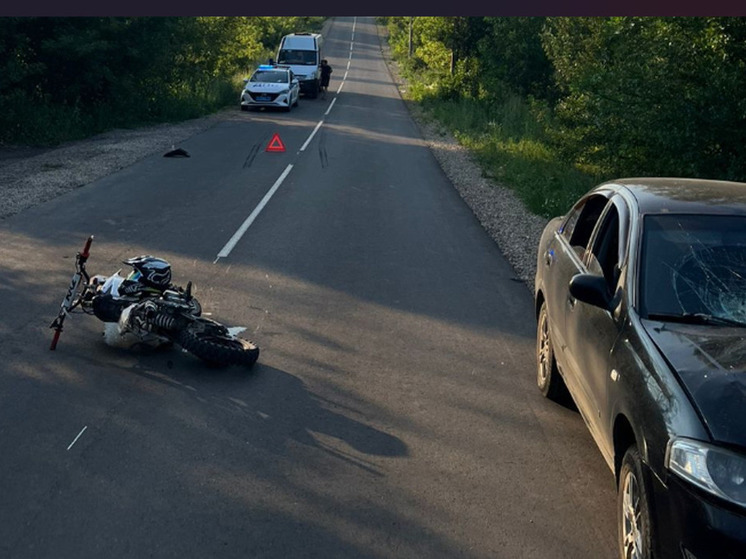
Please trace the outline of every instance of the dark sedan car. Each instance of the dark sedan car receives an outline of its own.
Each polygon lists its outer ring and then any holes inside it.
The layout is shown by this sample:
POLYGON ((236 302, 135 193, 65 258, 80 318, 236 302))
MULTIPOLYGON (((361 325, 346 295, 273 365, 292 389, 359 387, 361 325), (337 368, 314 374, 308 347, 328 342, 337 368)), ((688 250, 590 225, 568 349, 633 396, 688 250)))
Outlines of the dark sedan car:
POLYGON ((592 189, 564 216, 549 221, 538 248, 535 294, 537 321, 537 383, 544 396, 562 401, 569 393, 618 482, 619 554, 625 558, 729 559, 746 558, 746 184, 688 179, 647 178, 612 181, 592 189))

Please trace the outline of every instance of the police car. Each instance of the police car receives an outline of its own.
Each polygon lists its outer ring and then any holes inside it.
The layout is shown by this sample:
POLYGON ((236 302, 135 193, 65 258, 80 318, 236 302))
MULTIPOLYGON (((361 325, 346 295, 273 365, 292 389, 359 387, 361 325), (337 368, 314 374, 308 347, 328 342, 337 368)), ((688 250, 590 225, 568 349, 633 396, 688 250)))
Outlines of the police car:
POLYGON ((286 67, 274 65, 260 65, 249 78, 244 80, 244 89, 241 95, 240 105, 242 110, 247 110, 251 108, 264 106, 275 107, 290 111, 293 106, 297 106, 300 92, 299 83, 290 69, 286 67))

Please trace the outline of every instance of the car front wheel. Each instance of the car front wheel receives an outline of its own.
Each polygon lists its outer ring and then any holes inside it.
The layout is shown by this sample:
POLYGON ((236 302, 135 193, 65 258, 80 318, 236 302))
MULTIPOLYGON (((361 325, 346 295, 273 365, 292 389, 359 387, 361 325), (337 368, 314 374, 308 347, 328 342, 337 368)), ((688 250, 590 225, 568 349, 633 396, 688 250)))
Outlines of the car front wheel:
POLYGON ((557 401, 564 400, 567 394, 563 380, 558 370, 554 354, 549 325, 548 316, 545 303, 542 303, 539 313, 537 324, 536 349, 537 371, 537 385, 542 394, 549 399, 557 401))
POLYGON ((651 546, 652 539, 649 502, 642 471, 642 463, 638 448, 633 445, 625 452, 620 472, 617 505, 619 554, 625 559, 651 559, 652 555, 651 546))

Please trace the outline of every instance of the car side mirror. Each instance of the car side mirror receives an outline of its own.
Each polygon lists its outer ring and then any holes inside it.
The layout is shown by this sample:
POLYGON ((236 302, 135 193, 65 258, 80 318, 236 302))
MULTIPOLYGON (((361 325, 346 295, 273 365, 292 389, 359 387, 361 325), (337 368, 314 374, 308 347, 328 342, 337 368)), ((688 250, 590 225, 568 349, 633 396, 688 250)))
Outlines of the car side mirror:
POLYGON ((602 276, 591 274, 577 274, 570 279, 569 288, 569 293, 576 299, 580 301, 606 310, 610 310, 611 298, 608 292, 606 279, 602 276))

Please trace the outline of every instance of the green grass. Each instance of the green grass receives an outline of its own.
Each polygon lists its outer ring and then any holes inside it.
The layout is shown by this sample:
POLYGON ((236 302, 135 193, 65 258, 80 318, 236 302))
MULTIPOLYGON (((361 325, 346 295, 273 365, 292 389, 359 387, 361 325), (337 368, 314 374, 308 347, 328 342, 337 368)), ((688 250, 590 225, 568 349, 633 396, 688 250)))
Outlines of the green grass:
POLYGON ((82 139, 98 133, 117 128, 131 128, 168 122, 178 122, 210 114, 232 104, 237 106, 241 88, 241 80, 237 78, 233 80, 217 80, 206 85, 196 87, 188 84, 173 86, 167 91, 138 95, 127 95, 118 100, 83 109, 56 104, 33 103, 24 98, 4 98, 0 104, 0 145, 54 146, 67 141, 82 139))
POLYGON ((406 69, 409 99, 420 104, 428 117, 434 119, 453 134, 459 142, 473 153, 482 167, 484 175, 513 190, 531 212, 546 217, 564 214, 578 197, 605 179, 600 169, 584 169, 562 160, 552 147, 542 122, 527 100, 514 96, 508 96, 503 99, 487 101, 472 99, 451 100, 440 98, 431 76, 426 78, 406 69))
POLYGON ((467 132, 458 134, 459 141, 475 153, 487 176, 494 179, 499 184, 512 188, 532 212, 545 217, 564 214, 578 197, 601 180, 597 177, 584 173, 570 166, 560 164, 546 145, 538 141, 526 138, 518 139, 506 139, 490 135, 474 137, 467 132))

